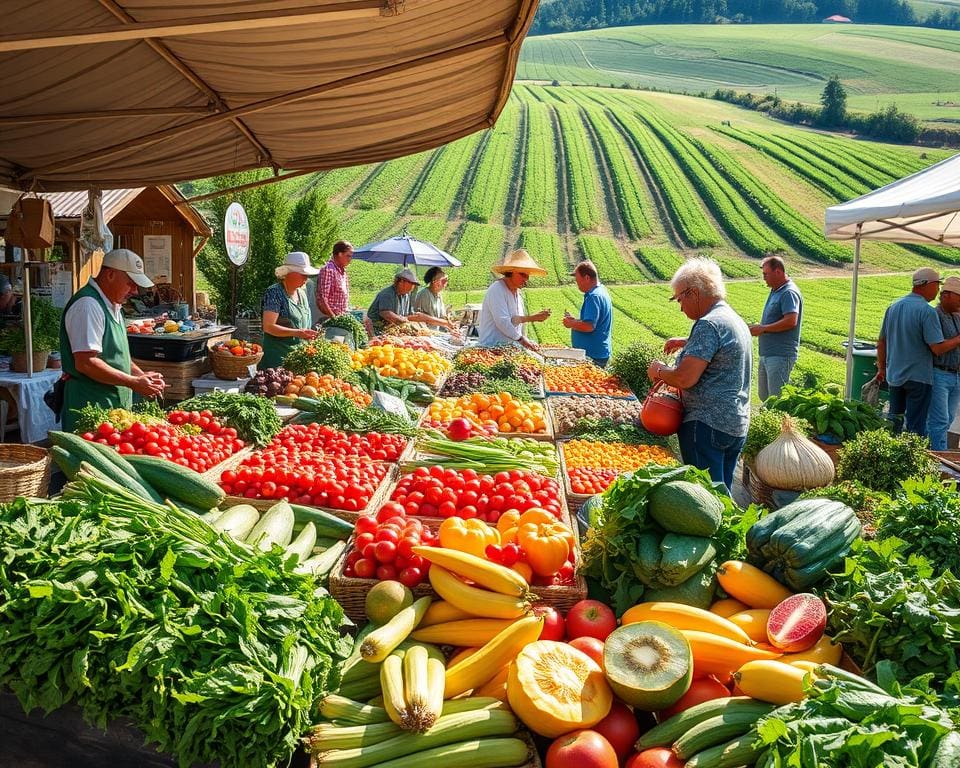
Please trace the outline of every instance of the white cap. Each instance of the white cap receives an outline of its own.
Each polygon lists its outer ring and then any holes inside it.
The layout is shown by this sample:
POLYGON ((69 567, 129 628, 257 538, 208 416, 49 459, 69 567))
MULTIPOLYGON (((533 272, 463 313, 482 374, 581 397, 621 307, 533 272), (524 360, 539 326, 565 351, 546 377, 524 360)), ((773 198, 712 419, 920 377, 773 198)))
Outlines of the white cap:
POLYGON ((114 249, 103 256, 102 266, 125 272, 139 287, 146 288, 153 287, 154 283, 145 275, 143 261, 139 255, 129 249, 114 249))
POLYGON ((319 269, 315 268, 311 265, 309 256, 303 252, 291 252, 286 255, 283 263, 275 269, 275 274, 278 278, 282 278, 292 272, 307 276, 313 276, 319 274, 319 269))
POLYGON ((395 273, 395 280, 403 279, 416 285, 420 285, 421 283, 414 272, 408 268, 404 268, 395 273))

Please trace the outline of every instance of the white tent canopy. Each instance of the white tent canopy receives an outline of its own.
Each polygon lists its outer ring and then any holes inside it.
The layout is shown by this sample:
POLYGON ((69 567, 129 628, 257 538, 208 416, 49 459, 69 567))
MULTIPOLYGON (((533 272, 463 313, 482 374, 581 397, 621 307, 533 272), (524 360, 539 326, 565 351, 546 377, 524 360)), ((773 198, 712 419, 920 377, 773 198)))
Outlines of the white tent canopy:
POLYGON ((861 239, 936 245, 960 246, 960 153, 926 169, 847 202, 827 208, 825 218, 825 235, 830 240, 855 240, 855 249, 849 331, 847 348, 846 395, 851 397, 853 344, 855 339, 856 307, 861 239))

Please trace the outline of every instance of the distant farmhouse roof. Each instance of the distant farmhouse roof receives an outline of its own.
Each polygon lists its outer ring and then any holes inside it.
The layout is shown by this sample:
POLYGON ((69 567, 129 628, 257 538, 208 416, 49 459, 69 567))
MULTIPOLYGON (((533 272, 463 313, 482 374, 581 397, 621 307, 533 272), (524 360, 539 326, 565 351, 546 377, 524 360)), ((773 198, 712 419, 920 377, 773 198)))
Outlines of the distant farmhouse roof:
POLYGON ((824 23, 851 23, 851 19, 847 17, 840 15, 831 15, 823 20, 824 23))

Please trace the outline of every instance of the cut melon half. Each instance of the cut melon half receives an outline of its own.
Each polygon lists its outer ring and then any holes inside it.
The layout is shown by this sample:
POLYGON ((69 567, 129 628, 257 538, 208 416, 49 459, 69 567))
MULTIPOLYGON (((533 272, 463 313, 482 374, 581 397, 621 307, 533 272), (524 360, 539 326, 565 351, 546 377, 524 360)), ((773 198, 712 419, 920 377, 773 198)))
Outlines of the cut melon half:
POLYGON ((636 708, 648 711, 658 711, 672 706, 690 687, 693 670, 693 658, 690 643, 678 630, 664 623, 656 621, 642 621, 619 627, 608 636, 604 644, 604 670, 611 687, 618 697, 636 708))

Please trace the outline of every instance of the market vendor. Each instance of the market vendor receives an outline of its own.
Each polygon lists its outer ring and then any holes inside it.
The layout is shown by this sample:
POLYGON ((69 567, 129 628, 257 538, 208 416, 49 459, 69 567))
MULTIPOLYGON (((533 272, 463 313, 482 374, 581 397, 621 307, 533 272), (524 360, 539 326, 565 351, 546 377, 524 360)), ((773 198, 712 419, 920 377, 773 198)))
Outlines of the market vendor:
POLYGON ((417 292, 413 302, 413 309, 422 314, 429 316, 432 324, 449 329, 454 331, 455 325, 448 318, 448 311, 442 296, 442 292, 446 287, 449 281, 448 277, 441 267, 435 266, 427 270, 424 277, 424 286, 417 292))
POLYGON ((140 288, 150 288, 154 284, 145 274, 141 257, 128 249, 115 249, 104 255, 100 272, 69 300, 62 317, 60 329, 60 349, 63 372, 63 405, 60 413, 63 431, 74 431, 79 409, 88 404, 100 405, 106 408, 131 408, 133 392, 147 398, 161 396, 165 386, 162 375, 156 372, 145 372, 132 362, 121 306, 128 298, 137 294, 140 288))
POLYGON ((258 367, 262 369, 278 367, 291 349, 302 340, 313 340, 318 334, 311 326, 311 311, 307 294, 304 288, 308 278, 318 274, 319 270, 313 267, 307 254, 298 251, 286 254, 284 262, 274 270, 278 280, 266 290, 262 302, 263 356, 258 367))
POLYGON ((376 295, 367 312, 367 316, 375 334, 382 334, 387 326, 413 322, 429 323, 439 325, 438 319, 413 309, 413 290, 421 284, 414 272, 407 267, 397 272, 391 285, 383 289, 376 295))
POLYGON ((525 287, 531 275, 544 276, 548 273, 532 259, 526 250, 518 249, 504 257, 491 271, 501 276, 490 285, 485 293, 481 308, 479 324, 479 346, 490 347, 508 344, 517 344, 537 352, 539 347, 524 335, 524 323, 541 322, 550 317, 551 309, 546 309, 532 315, 526 315, 521 289, 525 287))
POLYGON ((11 283, 8 277, 4 274, 0 273, 0 327, 5 327, 9 325, 19 325, 22 321, 22 305, 20 300, 14 291, 11 283))
POLYGON ((654 360, 648 368, 648 376, 653 383, 661 381, 682 391, 683 418, 678 434, 681 457, 685 463, 707 470, 714 481, 724 483, 729 493, 732 489, 734 470, 746 440, 750 416, 750 381, 752 362, 752 340, 749 328, 743 320, 725 301, 726 292, 719 266, 711 259, 699 257, 687 260, 677 271, 671 280, 672 300, 678 302, 683 313, 694 322, 689 338, 669 338, 663 348, 666 353, 681 351, 674 366, 654 360))

